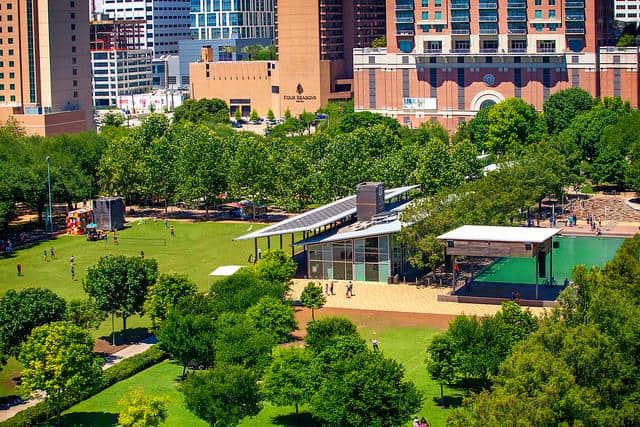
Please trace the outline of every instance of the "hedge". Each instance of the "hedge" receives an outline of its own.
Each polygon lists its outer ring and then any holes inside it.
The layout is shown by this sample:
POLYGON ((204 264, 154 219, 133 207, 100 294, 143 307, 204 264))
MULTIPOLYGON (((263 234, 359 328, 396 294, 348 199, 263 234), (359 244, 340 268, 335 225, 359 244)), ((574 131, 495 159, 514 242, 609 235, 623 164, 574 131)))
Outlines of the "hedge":
MULTIPOLYGON (((118 382, 130 377, 154 365, 167 358, 169 356, 157 345, 155 345, 144 352, 126 359, 103 371, 100 383, 97 386, 81 396, 66 403, 63 407, 63 411, 111 386, 118 382)), ((54 416, 45 400, 37 404, 20 412, 8 420, 0 423, 1 427, 29 427, 44 423, 54 416)))

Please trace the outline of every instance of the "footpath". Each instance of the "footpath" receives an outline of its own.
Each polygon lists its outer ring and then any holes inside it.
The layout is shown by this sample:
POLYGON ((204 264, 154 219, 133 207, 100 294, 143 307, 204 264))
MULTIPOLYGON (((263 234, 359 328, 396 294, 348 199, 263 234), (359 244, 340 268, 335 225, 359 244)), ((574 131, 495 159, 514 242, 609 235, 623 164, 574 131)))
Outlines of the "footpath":
MULTIPOLYGON (((128 358, 144 352, 157 343, 157 339, 153 336, 151 336, 135 344, 130 345, 119 351, 106 357, 105 358, 105 362, 102 368, 104 370, 128 358)), ((44 398, 33 398, 22 403, 0 411, 0 422, 3 422, 11 418, 20 412, 41 402, 44 398)))

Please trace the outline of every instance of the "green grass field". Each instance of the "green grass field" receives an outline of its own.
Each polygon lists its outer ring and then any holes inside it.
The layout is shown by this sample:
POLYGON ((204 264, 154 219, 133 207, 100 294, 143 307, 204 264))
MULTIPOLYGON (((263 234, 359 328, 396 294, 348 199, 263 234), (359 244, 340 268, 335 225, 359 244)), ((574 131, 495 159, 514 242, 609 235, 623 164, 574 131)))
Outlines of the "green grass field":
MULTIPOLYGON (((66 426, 114 426, 119 409, 116 401, 130 388, 141 387, 148 393, 163 395, 169 399, 168 416, 165 425, 202 426, 207 425, 184 408, 181 395, 175 387, 177 378, 181 373, 181 367, 169 362, 163 362, 109 388, 95 396, 71 408, 66 414, 62 424, 66 426)), ((406 370, 406 374, 424 394, 424 405, 417 415, 426 417, 433 426, 444 426, 448 410, 435 404, 440 392, 439 385, 428 377, 424 361, 426 345, 430 342, 436 331, 422 327, 395 328, 373 331, 365 326, 359 330, 363 337, 369 341, 375 335, 379 340, 383 352, 403 364, 406 370)), ((276 407, 265 403, 263 410, 256 417, 244 419, 240 426, 279 426, 310 425, 308 414, 302 409, 302 417, 296 420, 294 407, 276 407)), ((462 396, 459 391, 445 388, 445 393, 450 401, 460 401, 462 396)))
MULTIPOLYGON (((213 279, 207 275, 220 265, 245 265, 253 251, 253 241, 232 241, 236 237, 263 226, 259 224, 207 222, 196 223, 182 222, 170 222, 175 228, 175 237, 171 238, 162 221, 133 222, 133 223, 119 234, 119 244, 115 245, 111 236, 108 241, 88 242, 84 236, 63 236, 37 244, 29 248, 17 250, 11 257, 0 257, 0 296, 10 289, 21 289, 29 287, 41 287, 50 289, 67 300, 86 296, 82 286, 82 281, 86 274, 87 267, 96 263, 99 257, 110 254, 137 255, 144 251, 145 257, 157 259, 160 272, 176 272, 186 274, 193 279, 201 290, 206 290, 213 279), (43 250, 55 249, 56 259, 48 262, 44 261, 43 250), (69 257, 75 256, 76 281, 71 279, 69 257), (23 276, 18 277, 16 267, 19 262, 23 267, 23 276)), ((15 360, 11 360, 0 372, 0 398, 15 393, 13 378, 19 374, 20 366, 15 360)), ((127 320, 128 329, 145 328, 150 325, 148 319, 134 316, 127 320)), ((111 323, 108 319, 93 333, 95 337, 108 336, 111 330, 111 323)), ((289 251, 290 237, 284 236, 285 251, 289 251)), ((267 241, 259 241, 261 249, 266 251, 267 241)), ((279 240, 273 239, 272 248, 279 248, 279 240)), ((121 330, 121 319, 116 319, 116 329, 121 330)))

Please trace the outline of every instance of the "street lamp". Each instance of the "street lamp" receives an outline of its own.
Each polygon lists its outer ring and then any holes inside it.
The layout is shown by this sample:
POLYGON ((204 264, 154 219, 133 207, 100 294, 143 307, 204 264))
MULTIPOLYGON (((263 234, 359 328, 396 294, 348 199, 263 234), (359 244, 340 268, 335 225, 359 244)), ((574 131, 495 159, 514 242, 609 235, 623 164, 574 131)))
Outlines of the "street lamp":
POLYGON ((49 211, 48 214, 49 230, 51 234, 53 232, 52 227, 52 209, 51 188, 50 166, 50 158, 48 155, 46 158, 47 164, 48 186, 48 200, 49 204, 48 207, 49 211))

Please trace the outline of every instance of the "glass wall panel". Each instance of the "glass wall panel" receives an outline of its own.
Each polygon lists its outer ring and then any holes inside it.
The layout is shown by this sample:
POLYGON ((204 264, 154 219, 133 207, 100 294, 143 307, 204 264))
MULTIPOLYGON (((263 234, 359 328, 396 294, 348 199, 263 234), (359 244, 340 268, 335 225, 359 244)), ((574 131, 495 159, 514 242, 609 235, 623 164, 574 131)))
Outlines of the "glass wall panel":
POLYGON ((355 278, 353 278, 357 281, 364 281, 365 279, 365 265, 363 264, 354 264, 354 270, 355 278))
POLYGON ((309 266, 310 271, 309 272, 309 277, 312 279, 322 279, 322 267, 323 263, 319 261, 310 261, 309 266))
POLYGON ((378 281, 379 277, 379 265, 376 263, 369 263, 365 264, 365 280, 368 281, 378 281))
POLYGON ((381 282, 385 282, 387 281, 390 274, 389 267, 389 263, 387 262, 381 262, 379 265, 379 281, 381 282))
POLYGON ((388 261, 389 257, 389 237, 387 236, 381 236, 378 238, 379 246, 379 260, 382 261, 388 261))

